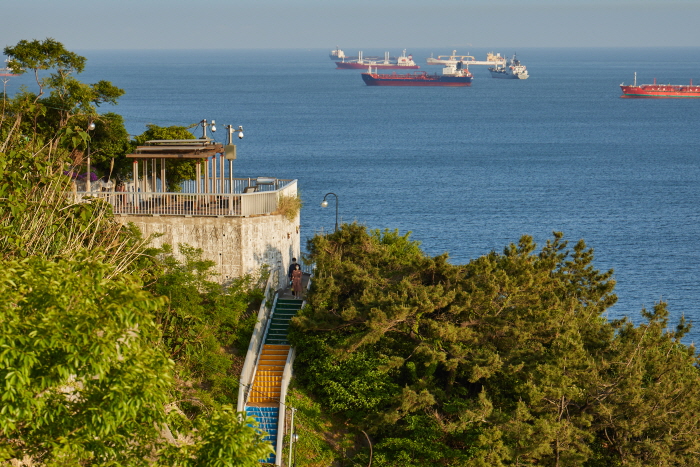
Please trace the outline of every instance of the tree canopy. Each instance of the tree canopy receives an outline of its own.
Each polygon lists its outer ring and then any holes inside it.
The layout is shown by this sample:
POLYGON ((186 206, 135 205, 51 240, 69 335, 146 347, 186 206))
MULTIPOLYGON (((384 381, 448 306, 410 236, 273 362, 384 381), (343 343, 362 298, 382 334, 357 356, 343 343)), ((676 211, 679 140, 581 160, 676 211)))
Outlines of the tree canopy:
POLYGON ((153 312, 163 305, 163 301, 144 292, 138 284, 125 278, 109 280, 108 265, 84 257, 79 261, 51 261, 35 256, 22 261, 5 262, 0 270, 0 377, 3 384, 0 423, 0 460, 28 455, 49 464, 69 465, 80 459, 88 459, 101 464, 111 460, 133 465, 132 458, 145 460, 159 437, 159 425, 165 422, 165 406, 171 381, 172 364, 157 346, 158 332, 151 318, 153 312))
POLYGON ((35 142, 39 146, 58 131, 70 124, 73 117, 81 116, 83 120, 87 118, 97 119, 96 107, 104 103, 115 104, 124 91, 104 80, 93 84, 82 83, 72 75, 79 74, 84 70, 86 58, 69 51, 59 42, 51 38, 43 40, 21 41, 14 46, 4 47, 4 53, 8 58, 8 66, 14 73, 21 74, 32 71, 39 91, 35 94, 25 90, 12 99, 6 111, 10 117, 14 117, 14 127, 20 127, 23 135, 32 135, 35 142), (50 96, 43 97, 47 88, 50 96))
MULTIPOLYGON (((298 352, 296 367, 302 385, 318 398, 324 408, 344 420, 356 433, 367 432, 373 440, 373 465, 482 465, 578 465, 694 465, 700 445, 700 418, 690 415, 700 413, 700 375, 694 348, 685 346, 680 340, 690 327, 683 320, 674 331, 667 331, 668 312, 663 302, 642 313, 647 322, 638 326, 626 319, 608 322, 603 313, 615 303, 613 271, 599 272, 593 266, 593 252, 581 240, 571 248, 559 232, 539 250, 527 235, 500 254, 493 252, 463 265, 450 265, 447 255, 426 256, 409 236, 390 231, 368 231, 363 226, 346 224, 335 234, 314 237, 309 243, 310 260, 317 270, 308 298, 309 304, 294 321, 293 342, 298 352)), ((366 462, 367 450, 356 457, 366 462)))
POLYGON ((114 101, 119 93, 106 84, 82 85, 69 75, 84 68, 84 59, 64 49, 60 43, 50 40, 23 42, 6 50, 14 71, 35 70, 39 93, 22 92, 10 99, 4 96, 0 125, 0 382, 0 464, 21 460, 47 467, 101 465, 138 466, 254 466, 272 450, 250 417, 234 412, 238 383, 233 376, 233 347, 253 325, 246 314, 261 294, 250 280, 243 279, 228 289, 207 281, 211 267, 194 248, 183 266, 165 251, 155 252, 146 248, 147 241, 136 228, 115 221, 110 204, 72 192, 70 174, 80 160, 81 150, 92 137, 98 163, 105 163, 125 150, 122 118, 114 114, 94 115, 95 105, 114 101), (89 120, 97 123, 94 133, 86 131, 89 120), (187 411, 187 404, 197 403, 199 411, 187 411), (47 79, 38 73, 53 70, 47 79), (45 88, 51 89, 50 97, 43 97, 45 88))

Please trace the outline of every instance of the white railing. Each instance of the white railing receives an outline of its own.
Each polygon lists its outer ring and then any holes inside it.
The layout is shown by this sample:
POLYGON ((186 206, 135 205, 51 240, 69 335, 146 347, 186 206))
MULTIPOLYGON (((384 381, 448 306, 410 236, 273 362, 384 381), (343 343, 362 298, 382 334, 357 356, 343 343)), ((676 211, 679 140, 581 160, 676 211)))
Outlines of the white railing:
POLYGON ((239 382, 239 389, 237 405, 237 411, 242 412, 245 408, 249 392, 253 384, 254 374, 265 335, 268 323, 277 298, 277 292, 276 288, 279 281, 279 270, 276 269, 270 272, 265 291, 263 300, 260 306, 257 321, 252 334, 241 375, 239 382))
POLYGON ((115 214, 130 215, 162 215, 185 216, 246 216, 272 214, 277 210, 279 196, 296 193, 296 180, 276 180, 276 184, 264 185, 257 185, 249 187, 251 192, 237 193, 224 192, 216 193, 184 193, 138 192, 131 191, 123 192, 108 191, 90 192, 73 192, 76 203, 90 198, 102 200, 112 205, 115 214))
POLYGON ((283 442, 285 434, 286 407, 287 407, 285 403, 288 389, 293 373, 293 365, 296 353, 294 348, 290 348, 284 369, 281 384, 278 425, 276 445, 275 447, 276 453, 276 465, 281 467, 283 458, 283 442))

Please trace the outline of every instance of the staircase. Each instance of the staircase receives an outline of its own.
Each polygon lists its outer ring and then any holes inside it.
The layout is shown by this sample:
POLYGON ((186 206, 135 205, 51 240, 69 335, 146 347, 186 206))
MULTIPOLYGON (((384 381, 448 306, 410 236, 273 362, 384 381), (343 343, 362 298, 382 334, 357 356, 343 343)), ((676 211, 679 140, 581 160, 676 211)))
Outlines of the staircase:
MULTIPOLYGON (((265 440, 271 443, 274 448, 276 446, 279 414, 279 404, 275 407, 266 407, 246 406, 246 414, 253 416, 257 420, 259 429, 267 433, 265 440)), ((274 453, 268 456, 268 458, 259 460, 262 463, 275 464, 276 457, 274 453)))
MULTIPOLYGON (((258 361, 252 386, 250 390, 245 408, 246 412, 257 419, 260 429, 268 434, 265 439, 275 447, 277 443, 282 376, 291 348, 288 341, 288 334, 290 322, 302 305, 303 300, 287 299, 278 299, 272 314, 260 355, 258 361)), ((276 456, 272 454, 266 459, 260 462, 275 464, 276 456)))
POLYGON ((290 347, 289 345, 276 345, 264 344, 256 370, 254 382, 248 398, 248 405, 255 404, 261 406, 269 404, 279 405, 279 401, 282 376, 290 347))
POLYGON ((275 308, 265 341, 265 345, 284 345, 289 346, 287 339, 291 318, 293 318, 301 307, 303 301, 294 299, 278 299, 275 308))

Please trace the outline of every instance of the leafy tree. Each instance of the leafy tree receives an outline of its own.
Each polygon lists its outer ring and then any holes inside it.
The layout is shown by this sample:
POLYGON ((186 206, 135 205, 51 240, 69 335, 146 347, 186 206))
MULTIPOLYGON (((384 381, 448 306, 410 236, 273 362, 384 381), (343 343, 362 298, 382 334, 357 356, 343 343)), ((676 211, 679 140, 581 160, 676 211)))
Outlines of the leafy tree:
POLYGON ((0 419, 0 460, 28 455, 48 465, 76 465, 82 462, 103 464, 113 462, 129 465, 146 465, 145 457, 157 443, 159 434, 158 426, 165 421, 164 409, 171 381, 171 364, 158 345, 158 332, 151 314, 162 305, 162 301, 141 290, 139 285, 125 276, 109 279, 111 267, 86 257, 78 261, 50 261, 35 257, 21 261, 4 262, 0 272, 0 379, 3 383, 0 419))
MULTIPOLYGON (((235 280, 225 286, 212 280, 214 261, 202 259, 202 250, 181 243, 178 248, 183 261, 177 260, 168 244, 157 255, 162 269, 148 289, 157 296, 165 296, 168 300, 168 307, 156 312, 156 318, 163 331, 163 341, 171 357, 177 364, 182 377, 208 389, 204 392, 189 395, 209 403, 232 403, 238 399, 238 370, 242 364, 241 357, 247 348, 263 293, 259 284, 267 278, 264 270, 261 277, 245 276, 235 280)), ((191 409, 198 411, 196 405, 191 409)))
POLYGON ((161 272, 145 248, 145 241, 137 230, 114 221, 110 206, 96 199, 77 200, 72 194, 70 178, 65 175, 80 157, 91 135, 97 164, 104 164, 124 152, 124 134, 122 118, 113 114, 96 117, 93 106, 106 102, 114 103, 120 91, 103 82, 86 87, 69 76, 83 68, 84 59, 63 49, 59 42, 23 42, 5 52, 13 58, 12 67, 34 70, 40 93, 21 92, 10 101, 3 95, 0 149, 0 270, 0 380, 5 387, 0 397, 0 462, 27 454, 35 465, 253 465, 271 449, 251 422, 224 403, 211 403, 192 421, 178 408, 183 402, 176 399, 185 383, 172 386, 174 366, 162 339, 160 324, 170 321, 166 302, 179 285, 193 294, 181 300, 183 315, 197 319, 196 335, 188 335, 192 349, 190 366, 177 365, 188 377, 199 368, 198 380, 215 388, 213 399, 226 403, 238 387, 230 377, 230 357, 219 357, 225 347, 244 339, 248 302, 257 296, 248 278, 239 282, 227 293, 203 279, 209 264, 196 259, 190 273, 179 271, 177 263, 168 261, 161 272), (152 290, 159 289, 166 297, 152 295, 135 277, 149 279, 152 290), (97 121, 96 133, 89 135, 85 129, 89 120, 97 121), (40 71, 56 69, 48 78, 40 78, 40 71), (222 371, 206 371, 212 362, 222 371), (51 89, 50 97, 44 97, 44 88, 51 89))
POLYGON ((260 465, 260 459, 266 458, 273 450, 271 445, 263 440, 262 433, 256 429, 257 423, 253 417, 244 417, 236 412, 229 406, 225 406, 220 409, 216 410, 208 417, 199 417, 194 424, 196 431, 190 433, 198 438, 198 442, 190 444, 172 445, 162 452, 158 460, 158 465, 170 467, 197 467, 201 466, 222 467, 256 467, 260 465))
MULTIPOLYGON (((87 128, 90 120, 95 124, 95 129, 87 132, 90 139, 90 156, 93 169, 106 179, 112 179, 118 176, 124 179, 130 178, 132 174, 130 172, 132 164, 125 156, 131 149, 129 138, 122 116, 114 113, 109 112, 90 118, 83 117, 75 119, 79 128, 87 128)), ((83 149, 87 149, 84 143, 82 145, 83 149)))
MULTIPOLYGON (((36 40, 30 41, 23 40, 14 46, 5 47, 4 53, 8 58, 8 67, 20 75, 33 70, 39 93, 35 94, 23 91, 15 98, 8 109, 13 110, 15 126, 19 125, 25 114, 31 118, 31 129, 26 126, 21 127, 24 135, 33 135, 35 139, 35 150, 57 132, 65 128, 71 121, 74 116, 79 115, 94 119, 98 116, 95 108, 105 103, 116 104, 117 100, 125 92, 106 81, 90 84, 83 84, 71 75, 82 73, 87 59, 66 49, 60 42, 48 38, 43 41, 36 40), (49 97, 44 97, 46 88, 50 90, 49 97)), ((53 139, 54 144, 58 145, 58 140, 53 139)))
MULTIPOLYGON (((296 320, 292 338, 299 353, 297 369, 301 383, 319 399, 325 409, 343 419, 358 433, 367 432, 374 440, 373 465, 663 465, 691 465, 700 434, 697 418, 677 415, 698 413, 700 380, 695 352, 679 342, 689 326, 683 321, 675 332, 666 332, 666 307, 660 303, 653 313, 643 312, 648 324, 636 327, 627 321, 609 322, 602 315, 615 301, 612 271, 601 273, 593 268, 593 253, 581 240, 571 250, 559 232, 538 252, 531 238, 524 236, 517 245, 509 245, 502 254, 491 253, 464 265, 450 265, 445 254, 431 258, 421 252, 417 243, 395 232, 369 232, 359 225, 344 225, 336 234, 314 237, 309 244, 310 257, 318 271, 308 297, 309 305, 296 320)), ((366 450, 356 456, 359 462, 368 461, 366 450)))

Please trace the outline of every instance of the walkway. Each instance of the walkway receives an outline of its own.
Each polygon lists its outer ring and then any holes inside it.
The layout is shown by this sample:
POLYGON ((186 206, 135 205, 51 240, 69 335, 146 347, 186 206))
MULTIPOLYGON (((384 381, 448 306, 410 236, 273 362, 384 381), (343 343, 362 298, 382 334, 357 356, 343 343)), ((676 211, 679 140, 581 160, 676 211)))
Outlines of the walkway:
MULTIPOLYGON (((287 391, 282 386, 285 367, 288 363, 292 351, 288 338, 288 334, 291 320, 303 306, 303 299, 298 299, 292 295, 291 290, 287 287, 278 291, 274 309, 270 318, 266 331, 262 348, 258 358, 253 381, 245 407, 246 413, 255 417, 261 430, 267 433, 265 438, 275 449, 282 444, 278 444, 278 435, 282 436, 284 428, 284 416, 280 421, 280 407, 283 406, 282 393, 287 391)), ((275 454, 260 462, 280 465, 275 454)), ((303 284, 305 291, 310 276, 304 273, 303 284)))

